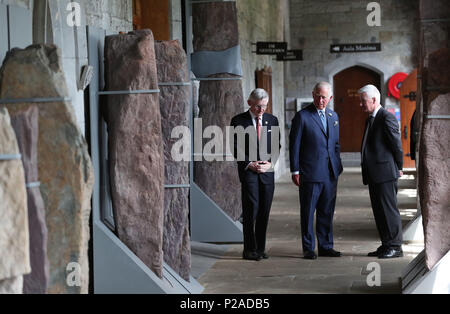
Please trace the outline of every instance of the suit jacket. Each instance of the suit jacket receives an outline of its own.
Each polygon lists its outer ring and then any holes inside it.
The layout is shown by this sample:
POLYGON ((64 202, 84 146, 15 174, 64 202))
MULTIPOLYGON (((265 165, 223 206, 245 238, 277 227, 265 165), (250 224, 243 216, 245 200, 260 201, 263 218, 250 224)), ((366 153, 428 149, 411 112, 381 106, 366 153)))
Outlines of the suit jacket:
MULTIPOLYGON (((366 143, 365 147, 361 147, 362 157, 362 169, 363 183, 366 185, 370 183, 381 183, 396 180, 399 176, 399 170, 402 170, 403 164, 403 152, 401 143, 399 126, 395 116, 383 108, 380 108, 374 119, 371 127, 367 135, 366 143)), ((364 135, 367 131, 367 126, 369 119, 367 119, 364 135)))
POLYGON ((296 113, 293 119, 289 137, 290 141, 289 145, 290 161, 290 166, 291 172, 299 171, 302 182, 323 182, 330 179, 330 170, 335 179, 342 173, 343 169, 340 156, 339 133, 339 119, 336 113, 328 108, 326 108, 325 115, 327 119, 327 130, 324 130, 321 120, 317 112, 316 108, 313 104, 296 113))
MULTIPOLYGON (((270 155, 272 152, 271 148, 272 142, 272 126, 279 126, 278 119, 274 116, 265 112, 262 117, 262 129, 260 141, 257 140, 256 130, 253 124, 252 117, 249 111, 233 116, 230 125, 234 127, 241 126, 245 129, 249 130, 251 132, 245 133, 245 144, 241 152, 244 156, 244 160, 238 161, 238 167, 239 177, 241 182, 255 182, 259 179, 265 184, 274 184, 274 171, 268 172, 262 174, 258 174, 246 168, 251 162, 261 160, 270 161, 274 166, 277 160, 271 158, 265 159, 261 159, 265 154, 270 155), (267 144, 267 148, 264 152, 263 156, 260 156, 259 151, 259 146, 263 141, 267 144)), ((234 145, 232 148, 234 157, 238 159, 238 153, 242 147, 238 147, 237 134, 234 134, 234 145)), ((280 143, 280 136, 277 141, 280 143)), ((280 144, 278 148, 282 148, 280 144)))

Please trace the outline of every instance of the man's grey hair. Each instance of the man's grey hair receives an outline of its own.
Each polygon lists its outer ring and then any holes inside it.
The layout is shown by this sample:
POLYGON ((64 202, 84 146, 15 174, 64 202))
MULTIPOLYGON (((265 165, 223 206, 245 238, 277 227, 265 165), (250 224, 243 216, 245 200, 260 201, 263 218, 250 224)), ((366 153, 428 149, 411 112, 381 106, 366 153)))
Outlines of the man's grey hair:
POLYGON ((254 90, 253 90, 250 95, 248 99, 249 100, 257 101, 265 99, 268 99, 269 97, 268 93, 263 89, 262 88, 258 88, 254 90))
POLYGON ((367 85, 358 90, 358 94, 361 94, 366 93, 369 98, 376 98, 376 103, 380 103, 381 95, 378 89, 374 85, 368 84, 370 85, 367 85))
POLYGON ((332 96, 332 87, 330 83, 326 82, 323 81, 316 84, 313 90, 313 92, 315 92, 321 89, 327 89, 329 93, 329 96, 332 96))

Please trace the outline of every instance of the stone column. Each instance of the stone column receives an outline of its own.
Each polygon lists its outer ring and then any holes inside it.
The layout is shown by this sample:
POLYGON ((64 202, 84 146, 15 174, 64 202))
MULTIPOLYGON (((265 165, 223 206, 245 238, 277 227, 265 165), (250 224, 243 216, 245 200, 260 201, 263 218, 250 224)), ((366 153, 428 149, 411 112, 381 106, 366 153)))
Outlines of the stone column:
MULTIPOLYGON (((190 281, 190 262, 191 258, 189 228, 189 188, 166 188, 164 196, 164 237, 163 241, 164 261, 186 281, 190 281)), ((184 126, 189 128, 190 95, 188 86, 160 86, 161 93, 159 98, 161 114, 162 133, 164 141, 165 184, 169 185, 180 184, 189 184, 189 161, 174 161, 171 152, 173 146, 179 139, 170 137, 172 130, 178 126, 184 126)), ((156 42, 155 47, 158 77, 159 83, 189 82, 186 54, 177 39, 172 41, 156 42)))
MULTIPOLYGON (((104 110, 109 136, 109 164, 111 191, 117 235, 156 275, 162 278, 163 256, 164 184, 164 158, 159 99, 159 93, 147 94, 121 95, 109 96, 104 110)), ((105 77, 107 90, 113 91, 134 90, 157 90, 158 86, 153 34, 149 29, 121 35, 107 36, 105 40, 105 77)))
MULTIPOLYGON (((23 275, 30 273, 29 248, 28 216, 27 211, 27 199, 25 187, 25 178, 23 166, 20 159, 13 160, 0 160, 0 253, 0 293, 17 294, 22 294, 23 275)), ((10 121, 10 116, 5 108, 0 107, 0 155, 19 155, 19 150, 15 134, 10 121)))
MULTIPOLYGON (((46 210, 46 222, 48 230, 48 256, 50 263, 50 279, 48 287, 48 293, 88 293, 89 273, 88 254, 90 204, 94 179, 92 166, 86 142, 77 124, 71 103, 67 101, 39 103, 38 168, 40 187, 46 210)), ((66 85, 61 60, 60 51, 55 45, 34 45, 24 49, 13 49, 7 55, 0 71, 0 98, 10 99, 19 98, 66 98, 69 94, 66 85)), ((34 104, 24 103, 7 106, 12 114, 25 110, 34 104)))
MULTIPOLYGON (((23 294, 46 294, 49 278, 49 263, 47 255, 47 242, 48 234, 45 219, 45 208, 39 187, 38 185, 27 187, 28 218, 29 228, 30 260, 32 273, 24 276, 23 285, 23 294)), ((19 149, 22 155, 22 160, 27 184, 38 183, 38 161, 37 157, 38 139, 38 122, 39 114, 37 106, 32 106, 27 110, 11 116, 11 122, 17 137, 19 149)))
MULTIPOLYGON (((194 51, 221 51, 239 45, 239 37, 236 4, 231 2, 223 3, 211 3, 194 4, 192 11, 193 19, 194 51)), ((195 163, 195 181, 203 191, 223 209, 234 221, 240 217, 242 211, 241 200, 241 191, 236 162, 216 161, 211 162, 200 161, 195 163)), ((244 105, 244 100, 242 92, 242 82, 238 80, 221 80, 217 81, 200 81, 199 96, 199 116, 202 120, 203 130, 209 126, 215 125, 221 128, 225 137, 226 132, 225 127, 229 125, 232 117, 241 112, 244 105)), ((214 78, 238 78, 234 74, 220 73, 209 77, 214 78)), ((209 141, 203 140, 202 148, 209 141)), ((225 138, 223 145, 225 152, 225 138)))

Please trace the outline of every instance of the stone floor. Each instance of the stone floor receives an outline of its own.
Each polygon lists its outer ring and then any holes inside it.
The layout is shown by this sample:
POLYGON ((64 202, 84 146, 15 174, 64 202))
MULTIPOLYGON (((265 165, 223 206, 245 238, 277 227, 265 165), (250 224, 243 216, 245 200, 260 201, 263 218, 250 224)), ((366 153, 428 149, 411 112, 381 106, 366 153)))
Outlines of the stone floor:
MULTIPOLYGON (((328 293, 401 293, 401 278, 402 272, 413 258, 424 248, 422 243, 403 246, 405 256, 401 258, 382 260, 365 256, 368 252, 376 249, 380 244, 371 210, 368 189, 362 185, 360 168, 346 168, 339 181, 337 201, 334 222, 334 232, 335 248, 343 253, 342 258, 330 258, 320 257, 316 260, 304 260, 301 248, 298 191, 290 181, 290 177, 286 177, 277 183, 268 229, 267 252, 271 258, 256 262, 242 259, 242 244, 228 244, 224 245, 192 243, 192 274, 205 289, 205 294, 227 293, 250 294, 254 293, 269 294, 328 293), (369 287, 366 281, 373 268, 367 268, 372 261, 380 264, 381 285, 369 287)), ((399 181, 398 201, 404 227, 413 217, 416 211, 416 192, 413 171, 399 181)))

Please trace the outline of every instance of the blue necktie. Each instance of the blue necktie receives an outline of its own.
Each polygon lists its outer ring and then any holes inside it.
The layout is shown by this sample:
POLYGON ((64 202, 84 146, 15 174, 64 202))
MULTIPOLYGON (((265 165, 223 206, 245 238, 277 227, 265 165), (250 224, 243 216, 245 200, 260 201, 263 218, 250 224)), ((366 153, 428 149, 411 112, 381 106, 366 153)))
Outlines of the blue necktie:
POLYGON ((319 111, 319 115, 321 119, 325 132, 327 131, 327 124, 323 111, 319 111))

